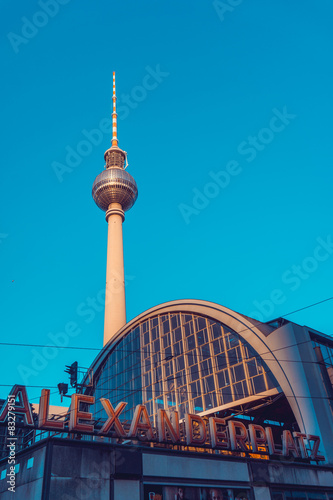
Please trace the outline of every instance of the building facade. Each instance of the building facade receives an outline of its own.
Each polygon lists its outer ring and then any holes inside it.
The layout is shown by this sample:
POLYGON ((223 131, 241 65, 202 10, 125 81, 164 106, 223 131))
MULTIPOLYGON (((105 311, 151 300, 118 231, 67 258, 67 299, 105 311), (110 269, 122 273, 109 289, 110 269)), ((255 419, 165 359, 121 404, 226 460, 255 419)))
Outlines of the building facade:
POLYGON ((86 391, 97 399, 92 412, 95 419, 102 418, 104 410, 99 398, 109 398, 115 405, 125 400, 127 405, 122 415, 124 419, 132 419, 136 405, 144 404, 152 421, 156 427, 158 410, 177 411, 181 420, 188 412, 202 416, 217 415, 225 418, 237 417, 262 425, 274 422, 277 434, 282 429, 321 436, 321 448, 327 463, 333 463, 332 385, 330 378, 333 367, 333 343, 331 338, 310 329, 282 319, 264 324, 215 304, 204 301, 182 300, 160 305, 149 310, 131 321, 105 346, 92 365, 91 370, 94 375, 94 386, 86 391))
MULTIPOLYGON (((81 441, 51 437, 42 440, 19 453, 19 471, 16 478, 16 498, 30 500, 119 500, 124 499, 139 500, 176 500, 180 499, 207 500, 333 500, 332 467, 298 463, 292 460, 260 460, 251 458, 217 455, 157 448, 122 445, 109 445, 98 442, 81 441)), ((13 493, 7 491, 6 479, 0 479, 0 499, 5 500, 13 498, 13 493)), ((0 477, 3 477, 3 464, 0 464, 0 477)))

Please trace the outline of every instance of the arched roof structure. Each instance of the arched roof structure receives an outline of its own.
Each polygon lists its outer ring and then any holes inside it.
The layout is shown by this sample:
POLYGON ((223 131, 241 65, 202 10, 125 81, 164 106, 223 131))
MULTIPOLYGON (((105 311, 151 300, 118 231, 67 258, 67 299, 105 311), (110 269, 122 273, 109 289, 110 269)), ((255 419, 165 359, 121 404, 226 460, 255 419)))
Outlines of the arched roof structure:
MULTIPOLYGON (((125 325, 101 351, 94 361, 90 369, 93 373, 95 381, 99 380, 109 357, 123 347, 124 341, 130 332, 137 332, 136 336, 140 335, 137 329, 149 320, 154 318, 180 314, 206 318, 211 322, 217 322, 238 335, 244 345, 250 345, 257 358, 261 358, 262 364, 266 367, 266 371, 271 373, 276 381, 275 386, 264 392, 269 396, 283 392, 289 402, 300 429, 306 430, 304 421, 298 399, 294 389, 294 380, 290 378, 290 370, 286 368, 286 364, 282 354, 286 351, 280 347, 276 348, 274 333, 277 329, 267 324, 262 323, 217 304, 205 300, 179 300, 167 302, 151 308, 136 317, 125 325)), ((232 406, 232 401, 226 405, 224 404, 209 408, 202 408, 202 414, 220 410, 232 406)), ((134 345, 132 338, 131 347, 133 352, 141 352, 143 347, 140 342, 134 345)), ((257 398, 256 394, 250 394, 243 398, 238 398, 246 403, 257 398)), ((109 393, 106 387, 103 394, 96 394, 96 398, 109 396, 109 398, 114 400, 112 392, 109 393)), ((139 392, 142 385, 141 380, 133 389, 139 392)), ((115 375, 120 367, 114 366, 115 375)), ((124 391, 124 401, 129 391, 124 391)), ((122 370, 126 370, 126 367, 122 366, 122 370)), ((137 380, 141 376, 137 374, 137 380)), ((152 384, 157 381, 151 380, 152 384)))

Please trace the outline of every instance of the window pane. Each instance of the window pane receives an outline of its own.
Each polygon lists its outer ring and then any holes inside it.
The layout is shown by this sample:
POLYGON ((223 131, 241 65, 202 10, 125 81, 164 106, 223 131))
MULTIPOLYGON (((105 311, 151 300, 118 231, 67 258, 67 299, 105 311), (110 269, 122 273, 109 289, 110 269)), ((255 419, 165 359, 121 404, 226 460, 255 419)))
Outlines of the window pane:
POLYGON ((178 327, 179 325, 180 327, 180 315, 178 314, 176 315, 171 317, 171 323, 172 329, 174 329, 178 327))
POLYGON ((172 362, 170 361, 166 363, 165 364, 165 373, 166 377, 169 377, 173 372, 172 362))
POLYGON ((207 359, 209 360, 206 360, 200 364, 201 372, 201 376, 203 377, 211 374, 212 372, 211 359, 207 359))
POLYGON ((165 348, 170 346, 170 334, 169 334, 162 336, 163 343, 163 347, 165 348))
POLYGON ((181 387, 179 390, 179 399, 181 403, 186 402, 188 398, 186 385, 185 387, 181 387))
POLYGON ((222 335, 222 330, 220 325, 214 324, 212 327, 213 337, 216 338, 221 337, 222 335))
POLYGON ((247 365, 250 378, 251 377, 256 376, 258 373, 257 368, 256 361, 257 360, 253 359, 249 361, 248 360, 247 365))
POLYGON ((175 378, 176 379, 176 383, 177 387, 180 387, 184 385, 185 383, 185 373, 186 372, 182 371, 178 373, 177 374, 175 378))
POLYGON ((167 380, 167 387, 168 391, 174 391, 175 387, 175 382, 173 377, 172 377, 168 379, 167 380))
POLYGON ((241 382, 238 383, 233 385, 234 392, 236 400, 237 399, 241 399, 245 397, 246 395, 244 393, 243 386, 241 382))
POLYGON ((264 378, 264 376, 262 375, 258 375, 252 379, 253 381, 255 393, 259 393, 265 391, 266 389, 264 378))
POLYGON ((231 391, 231 387, 229 386, 226 387, 221 389, 222 395, 223 404, 226 404, 232 401, 233 399, 231 391))
POLYGON ((208 342, 208 338, 207 329, 203 329, 205 330, 200 331, 197 333, 197 337, 198 345, 202 345, 207 343, 208 342))
POLYGON ((214 354, 219 354, 224 351, 224 349, 222 339, 220 339, 213 342, 213 346, 214 354))
POLYGON ((227 365, 226 361, 226 357, 224 353, 222 353, 215 357, 217 365, 217 369, 220 370, 226 367, 227 365))
POLYGON ((243 397, 245 397, 249 396, 249 391, 247 383, 244 379, 241 383, 242 383, 243 391, 243 397))
POLYGON ((172 352, 171 347, 167 347, 164 351, 164 359, 168 359, 167 360, 171 359, 172 355, 172 352))
POLYGON ((231 365, 237 364, 241 359, 238 351, 239 347, 237 348, 233 348, 228 351, 228 356, 230 366, 231 365))
POLYGON ((200 396, 200 385, 198 388, 198 381, 190 384, 191 396, 194 399, 199 396, 200 396))
POLYGON ((201 395, 200 397, 194 399, 194 410, 197 411, 203 411, 202 399, 201 395))
POLYGON ((281 492, 272 492, 272 500, 284 500, 283 493, 281 492))
POLYGON ((206 328, 206 319, 201 317, 198 317, 197 320, 198 330, 200 330, 206 328))
POLYGON ((245 374, 243 364, 242 364, 235 366, 233 372, 234 370, 235 380, 236 381, 240 381, 245 379, 245 374))
POLYGON ((203 380, 203 384, 205 391, 206 392, 210 392, 215 390, 215 387, 214 380, 213 376, 209 376, 203 380))
POLYGON ((199 350, 201 357, 201 361, 202 361, 211 357, 209 344, 205 344, 207 345, 202 346, 199 350))
POLYGON ((159 338, 155 340, 154 343, 154 351, 155 353, 159 353, 160 351, 160 342, 159 338))
POLYGON ((179 356, 183 351, 182 342, 178 342, 174 344, 174 354, 175 356, 179 356))
POLYGON ((218 379, 218 383, 220 388, 230 385, 229 377, 228 372, 229 371, 225 370, 220 372, 217 374, 218 379))
POLYGON ((184 358, 185 357, 181 356, 177 358, 176 358, 175 362, 176 366, 176 370, 177 372, 184 369, 185 367, 185 363, 184 358))
POLYGON ((211 393, 204 396, 205 406, 204 410, 212 408, 217 406, 216 395, 215 393, 211 393))
POLYGON ((188 365, 191 366, 195 364, 197 359, 197 357, 195 352, 194 350, 190 352, 187 355, 188 361, 188 365))
POLYGON ((163 328, 163 332, 164 334, 169 333, 170 329, 169 320, 168 320, 164 322, 162 326, 163 328))
POLYGON ((187 337, 193 334, 193 323, 191 322, 184 325, 184 332, 186 337, 187 337))
POLYGON ((239 345, 239 338, 235 335, 231 333, 229 336, 229 339, 230 347, 234 347, 238 345, 239 345))
POLYGON ((199 372, 198 365, 196 364, 192 366, 191 365, 190 372, 191 376, 191 380, 194 381, 198 379, 199 379, 199 372))
POLYGON ((179 327, 180 328, 176 328, 173 333, 174 337, 174 342, 177 342, 181 340, 182 336, 181 332, 181 328, 179 327))
POLYGON ((294 492, 296 491, 292 492, 292 499, 295 500, 305 500, 307 499, 306 494, 305 492, 294 492))
POLYGON ((156 340, 158 333, 158 329, 159 328, 155 327, 151 330, 151 335, 152 341, 156 340))
POLYGON ((187 342, 187 349, 190 350, 194 348, 195 348, 195 340, 194 335, 192 335, 188 337, 187 342))

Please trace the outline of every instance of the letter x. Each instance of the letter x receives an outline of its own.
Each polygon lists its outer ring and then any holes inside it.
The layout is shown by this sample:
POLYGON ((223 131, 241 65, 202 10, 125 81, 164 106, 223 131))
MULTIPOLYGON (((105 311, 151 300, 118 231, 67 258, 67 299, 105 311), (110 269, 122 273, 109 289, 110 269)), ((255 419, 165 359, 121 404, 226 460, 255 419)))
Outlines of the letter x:
POLYGON ((127 403, 123 402, 119 402, 115 410, 109 400, 102 397, 100 400, 109 418, 105 423, 102 428, 99 432, 99 434, 104 434, 108 433, 113 425, 118 436, 121 437, 128 437, 121 423, 118 418, 120 414, 124 409, 127 403))

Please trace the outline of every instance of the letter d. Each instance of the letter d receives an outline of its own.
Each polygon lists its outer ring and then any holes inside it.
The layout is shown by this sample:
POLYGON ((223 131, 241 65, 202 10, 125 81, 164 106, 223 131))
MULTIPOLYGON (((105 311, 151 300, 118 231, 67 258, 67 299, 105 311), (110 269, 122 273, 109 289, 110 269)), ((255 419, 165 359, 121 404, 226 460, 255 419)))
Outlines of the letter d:
POLYGON ((67 346, 69 342, 69 339, 68 335, 64 334, 65 333, 60 332, 56 334, 52 334, 51 332, 47 334, 49 335, 48 336, 57 347, 65 347, 67 346))
POLYGON ((24 24, 23 23, 22 31, 22 35, 27 38, 30 39, 31 39, 37 34, 38 30, 26 17, 22 17, 21 19, 24 24))
POLYGON ((94 129, 89 132, 85 129, 83 131, 82 129, 82 134, 94 145, 96 146, 100 144, 103 138, 103 135, 100 130, 96 129, 94 129))
POLYGON ((77 153, 74 149, 69 146, 67 146, 66 149, 68 152, 65 159, 66 163, 69 167, 75 167, 79 165, 82 161, 82 159, 77 153))
POLYGON ((255 301, 253 302, 254 306, 262 313, 264 317, 268 317, 272 314, 274 310, 274 306, 272 302, 269 300, 265 300, 260 303, 261 302, 255 301))
POLYGON ((202 210, 208 206, 209 202, 209 200, 196 188, 194 188, 193 191, 194 195, 195 195, 193 199, 193 207, 197 209, 198 210, 202 210))
POLYGON ((38 3, 38 4, 50 17, 54 17, 58 12, 59 10, 59 6, 56 0, 40 0, 38 3))
POLYGON ((40 355, 36 349, 32 349, 31 352, 34 356, 31 363, 32 368, 38 371, 40 371, 44 369, 48 364, 48 363, 43 356, 40 355))
POLYGON ((230 181, 230 176, 227 172, 220 170, 222 171, 220 171, 216 173, 212 171, 209 172, 209 176, 222 188, 223 188, 227 187, 230 181))

